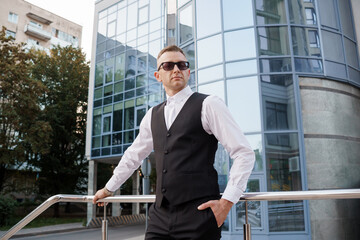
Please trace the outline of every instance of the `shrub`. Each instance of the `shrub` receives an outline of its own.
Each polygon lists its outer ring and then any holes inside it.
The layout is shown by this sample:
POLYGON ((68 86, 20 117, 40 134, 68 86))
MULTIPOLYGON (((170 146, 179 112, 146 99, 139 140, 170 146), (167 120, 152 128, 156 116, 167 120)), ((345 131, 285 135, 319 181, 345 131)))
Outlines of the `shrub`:
POLYGON ((13 217, 14 217, 14 213, 17 206, 17 202, 14 200, 8 197, 0 196, 0 226, 2 226, 10 224, 13 217))

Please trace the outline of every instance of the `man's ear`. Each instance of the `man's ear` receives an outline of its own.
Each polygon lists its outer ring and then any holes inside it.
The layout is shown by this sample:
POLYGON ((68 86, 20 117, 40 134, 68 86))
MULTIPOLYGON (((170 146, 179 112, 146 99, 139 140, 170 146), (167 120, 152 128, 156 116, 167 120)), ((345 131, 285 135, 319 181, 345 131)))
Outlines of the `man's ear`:
POLYGON ((155 77, 158 82, 162 82, 162 80, 160 78, 160 74, 156 71, 154 74, 155 77))

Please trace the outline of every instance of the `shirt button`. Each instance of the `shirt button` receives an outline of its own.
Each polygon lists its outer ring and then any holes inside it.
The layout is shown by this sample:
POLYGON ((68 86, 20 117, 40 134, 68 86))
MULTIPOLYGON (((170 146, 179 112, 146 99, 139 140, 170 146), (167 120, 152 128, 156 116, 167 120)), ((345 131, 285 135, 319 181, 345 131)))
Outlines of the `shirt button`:
POLYGON ((168 172, 167 171, 166 169, 162 169, 164 170, 162 171, 164 174, 168 172))
POLYGON ((167 134, 167 137, 171 136, 171 133, 169 131, 167 134))
POLYGON ((165 149, 164 154, 168 154, 169 152, 170 151, 166 150, 165 149))
POLYGON ((164 193, 166 192, 166 189, 164 188, 163 187, 161 191, 163 192, 161 193, 164 193))

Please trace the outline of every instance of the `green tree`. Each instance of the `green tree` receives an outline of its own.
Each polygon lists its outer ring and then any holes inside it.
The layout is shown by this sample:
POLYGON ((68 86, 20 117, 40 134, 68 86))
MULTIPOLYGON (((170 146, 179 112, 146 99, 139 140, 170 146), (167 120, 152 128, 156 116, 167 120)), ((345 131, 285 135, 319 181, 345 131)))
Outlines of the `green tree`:
POLYGON ((4 26, 0 32, 0 190, 4 191, 4 184, 6 177, 7 170, 19 168, 23 164, 32 158, 36 158, 39 154, 44 154, 48 151, 51 128, 49 124, 41 118, 41 109, 39 104, 40 98, 46 90, 42 82, 36 80, 31 77, 30 71, 32 64, 32 59, 33 55, 24 50, 24 44, 15 43, 13 38, 6 36, 4 26))
MULTIPOLYGON (((40 52, 36 52, 36 56, 34 61, 33 76, 42 81, 47 88, 47 92, 43 95, 42 102, 44 115, 44 119, 51 124, 52 132, 52 140, 49 152, 40 156, 33 164, 41 169, 40 177, 39 181, 41 194, 76 193, 86 188, 87 168, 87 163, 85 155, 86 116, 89 69, 89 63, 86 62, 85 56, 80 49, 69 46, 62 48, 58 46, 52 49, 50 56, 40 52)), ((54 215, 58 215, 57 209, 54 215)))

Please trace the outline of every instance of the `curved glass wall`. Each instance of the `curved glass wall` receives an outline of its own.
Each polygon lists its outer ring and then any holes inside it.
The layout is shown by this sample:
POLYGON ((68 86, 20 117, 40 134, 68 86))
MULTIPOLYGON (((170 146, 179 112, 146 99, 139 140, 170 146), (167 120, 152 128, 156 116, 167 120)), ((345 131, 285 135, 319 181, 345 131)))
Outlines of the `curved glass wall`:
MULTIPOLYGON (((290 191, 303 190, 306 179, 302 170, 304 155, 301 150, 302 140, 299 124, 299 100, 296 96, 298 89, 296 81, 298 74, 317 77, 326 76, 336 80, 344 81, 359 85, 359 64, 349 2, 345 0, 328 1, 324 0, 210 0, 202 0, 182 1, 178 0, 177 5, 177 25, 179 37, 176 42, 181 47, 191 46, 195 53, 191 56, 194 64, 191 70, 195 78, 192 82, 192 87, 202 93, 217 95, 225 101, 235 119, 246 135, 256 154, 256 163, 248 184, 247 191, 290 191)), ((281 233, 309 235, 307 208, 303 201, 280 201, 268 203, 249 202, 250 221, 253 231, 257 234, 274 234, 281 233)), ((225 234, 241 234, 244 221, 244 205, 239 203, 232 211, 223 228, 225 234)), ((225 188, 231 161, 224 149, 220 144, 215 165, 219 175, 220 188, 225 188)))
POLYGON ((128 1, 124 0, 98 13, 98 26, 96 46, 96 53, 93 120, 92 143, 92 158, 98 158, 106 156, 121 155, 134 140, 140 123, 148 108, 161 102, 163 97, 161 84, 157 82, 153 75, 156 68, 156 61, 157 55, 164 45, 165 33, 165 4, 163 0, 154 0, 128 1))

